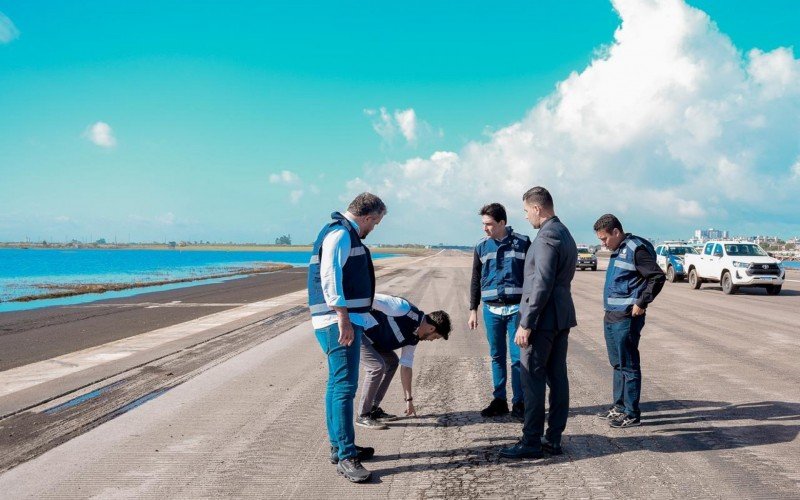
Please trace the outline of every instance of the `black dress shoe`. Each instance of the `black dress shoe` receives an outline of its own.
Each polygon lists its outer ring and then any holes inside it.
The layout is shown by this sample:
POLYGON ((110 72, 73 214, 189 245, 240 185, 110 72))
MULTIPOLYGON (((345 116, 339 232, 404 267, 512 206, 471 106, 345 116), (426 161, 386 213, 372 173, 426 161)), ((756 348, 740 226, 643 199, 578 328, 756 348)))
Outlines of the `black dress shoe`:
POLYGON ((498 454, 502 457, 513 459, 540 459, 544 457, 542 449, 526 445, 521 442, 519 442, 510 447, 501 449, 498 454))
MULTIPOLYGON (((360 460, 368 460, 374 456, 374 448, 370 447, 361 447, 356 445, 356 449, 358 453, 356 457, 360 460)), ((334 447, 331 447, 330 456, 330 464, 336 464, 339 462, 338 453, 338 448, 334 447)))
POLYGON ((364 468, 357 458, 347 458, 339 461, 337 465, 337 472, 353 483, 359 483, 367 481, 371 477, 371 472, 364 468))
POLYGON ((543 451, 551 455, 563 455, 563 450, 561 445, 555 445, 552 443, 545 441, 543 441, 541 445, 543 451))
POLYGON ((491 403, 487 407, 481 411, 481 416, 486 417, 492 417, 505 415, 509 413, 507 401, 500 399, 493 399, 491 403))

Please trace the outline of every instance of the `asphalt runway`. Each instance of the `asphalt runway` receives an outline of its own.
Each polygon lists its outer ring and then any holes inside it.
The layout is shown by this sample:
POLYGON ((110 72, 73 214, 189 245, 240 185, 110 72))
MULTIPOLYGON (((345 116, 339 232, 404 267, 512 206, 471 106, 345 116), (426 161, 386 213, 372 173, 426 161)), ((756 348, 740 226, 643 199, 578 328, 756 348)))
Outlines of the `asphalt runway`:
MULTIPOLYGON (((496 451, 520 438, 520 423, 510 418, 484 419, 478 414, 491 398, 491 370, 485 333, 466 330, 470 257, 442 256, 407 265, 401 272, 379 279, 379 290, 404 295, 424 309, 444 308, 452 315, 454 328, 450 340, 426 343, 418 348, 414 368, 414 397, 419 417, 400 419, 381 432, 356 428, 358 444, 376 447, 376 456, 364 464, 375 473, 371 483, 356 486, 339 477, 327 460, 328 444, 324 424, 325 359, 312 335, 310 322, 301 314, 261 327, 270 336, 213 364, 187 372, 187 378, 147 392, 108 417, 107 421, 0 474, 0 490, 11 498, 671 498, 796 498, 800 487, 800 335, 800 285, 789 281, 780 296, 768 296, 761 290, 726 297, 715 284, 691 291, 686 283, 669 283, 649 310, 641 345, 643 369, 643 426, 624 430, 612 429, 593 414, 610 404, 611 380, 602 331, 602 272, 578 272, 572 286, 580 323, 570 334, 569 372, 571 387, 571 412, 563 443, 566 454, 537 461, 511 461, 500 458, 496 451)), ((56 430, 90 403, 75 399, 14 416, 15 422, 45 422, 56 430)), ((109 392, 136 385, 142 377, 177 373, 181 358, 194 359, 201 353, 190 351, 119 382, 109 392)), ((390 390, 382 407, 395 414, 403 408, 399 381, 390 390)))

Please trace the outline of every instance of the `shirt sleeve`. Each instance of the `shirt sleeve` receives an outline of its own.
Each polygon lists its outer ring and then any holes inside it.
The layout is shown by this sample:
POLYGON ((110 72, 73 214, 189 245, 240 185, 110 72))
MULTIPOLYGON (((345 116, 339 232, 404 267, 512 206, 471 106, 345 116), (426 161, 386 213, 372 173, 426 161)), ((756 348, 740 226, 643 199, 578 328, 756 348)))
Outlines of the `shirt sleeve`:
POLYGON ((415 345, 406 345, 401 348, 401 354, 399 362, 400 365, 410 368, 413 366, 414 355, 416 347, 415 345))
POLYGON ((480 282, 482 271, 482 263, 476 249, 474 252, 470 290, 470 310, 477 310, 480 303, 481 291, 480 282))
POLYGON ((634 255, 634 262, 638 273, 647 280, 645 289, 636 304, 642 308, 646 308, 648 304, 652 302, 662 289, 666 280, 665 274, 658 265, 656 260, 645 248, 639 248, 634 255))
POLYGON ((411 306, 409 302, 403 298, 384 294, 376 293, 373 303, 372 308, 385 314, 392 317, 402 316, 411 311, 411 306))
POLYGON ((343 290, 342 281, 343 269, 351 249, 350 234, 342 228, 330 232, 323 241, 320 263, 321 284, 324 297, 328 306, 346 307, 346 301, 343 290))

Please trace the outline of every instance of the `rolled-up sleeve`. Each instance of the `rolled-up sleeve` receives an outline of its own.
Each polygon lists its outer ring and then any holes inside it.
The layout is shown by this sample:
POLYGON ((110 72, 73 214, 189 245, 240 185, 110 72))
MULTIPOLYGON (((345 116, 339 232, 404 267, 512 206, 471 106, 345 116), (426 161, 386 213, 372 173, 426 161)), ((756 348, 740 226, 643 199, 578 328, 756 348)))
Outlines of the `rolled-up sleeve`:
POLYGON ((416 347, 415 345, 406 345, 401 348, 401 354, 399 362, 400 365, 410 368, 412 368, 414 359, 414 355, 416 347))
POLYGON ((323 240, 320 264, 321 284, 324 297, 328 306, 346 307, 346 300, 344 295, 342 283, 343 269, 351 249, 350 235, 345 229, 331 231, 323 240))

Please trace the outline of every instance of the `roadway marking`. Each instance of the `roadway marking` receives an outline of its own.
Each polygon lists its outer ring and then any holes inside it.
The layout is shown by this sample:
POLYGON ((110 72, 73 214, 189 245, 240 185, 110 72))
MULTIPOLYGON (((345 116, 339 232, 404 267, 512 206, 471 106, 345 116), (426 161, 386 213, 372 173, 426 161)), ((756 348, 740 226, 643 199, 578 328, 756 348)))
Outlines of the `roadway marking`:
POLYGON ((252 303, 185 322, 72 353, 0 372, 0 397, 106 363, 119 360, 149 349, 208 330, 212 328, 236 321, 251 315, 306 298, 306 289, 266 300, 252 303))

